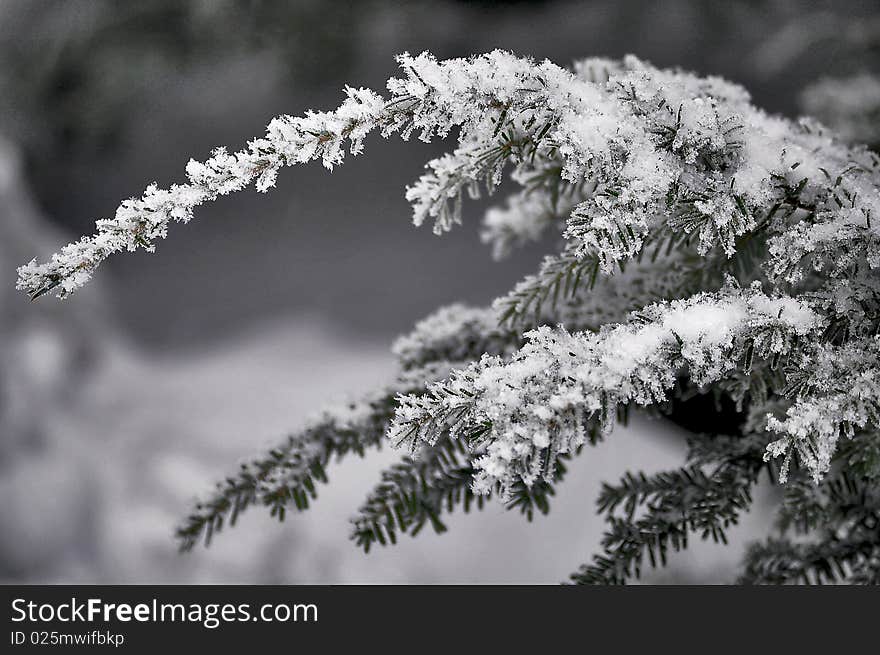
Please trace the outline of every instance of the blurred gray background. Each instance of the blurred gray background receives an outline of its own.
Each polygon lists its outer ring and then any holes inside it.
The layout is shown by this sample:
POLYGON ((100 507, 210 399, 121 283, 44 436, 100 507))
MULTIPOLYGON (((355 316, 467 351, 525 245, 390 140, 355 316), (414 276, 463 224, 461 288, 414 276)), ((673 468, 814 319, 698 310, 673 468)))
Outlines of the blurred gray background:
MULTIPOLYGON (((443 58, 503 48, 566 65, 579 57, 633 53, 654 63, 722 75, 745 85, 766 110, 795 116, 801 90, 818 79, 877 70, 879 27, 873 2, 728 1, 666 0, 662 2, 478 1, 359 2, 224 0, 183 1, 0 0, 0 281, 0 575, 6 582, 557 582, 595 552, 602 527, 592 508, 599 483, 629 468, 657 469, 679 463, 683 452, 682 436, 658 423, 640 420, 579 459, 550 516, 529 524, 495 506, 481 515, 457 516, 445 536, 422 535, 391 550, 363 555, 347 542, 348 518, 394 452, 336 466, 314 509, 279 526, 256 511, 208 549, 178 556, 170 534, 192 499, 246 456, 274 442, 323 406, 379 384, 393 373, 389 342, 439 305, 459 300, 484 305, 537 266, 546 243, 495 264, 477 237, 482 201, 466 206, 464 226, 441 238, 411 226, 403 188, 418 177, 423 163, 451 144, 369 140, 365 154, 329 174, 318 165, 282 171, 277 188, 265 196, 249 190, 201 208, 189 225, 176 225, 155 253, 120 256, 103 265, 95 281, 69 300, 31 302, 13 290, 16 267, 35 256, 45 257, 113 212, 121 199, 139 195, 148 182, 179 182, 188 158, 202 159, 216 145, 241 146, 275 115, 336 106, 344 83, 383 89, 398 52, 428 50, 443 58)), ((768 521, 759 511, 735 532, 731 548, 696 548, 648 581, 719 582, 731 579, 745 540, 768 521)))

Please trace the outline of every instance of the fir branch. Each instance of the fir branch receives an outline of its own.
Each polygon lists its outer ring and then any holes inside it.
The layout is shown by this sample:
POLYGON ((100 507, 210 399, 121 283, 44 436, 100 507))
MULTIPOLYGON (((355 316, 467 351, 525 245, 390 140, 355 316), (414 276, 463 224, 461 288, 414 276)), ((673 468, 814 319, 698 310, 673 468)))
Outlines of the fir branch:
POLYGON ((747 553, 740 582, 748 584, 779 584, 797 582, 812 584, 847 582, 872 585, 877 578, 878 536, 880 532, 880 491, 871 480, 854 475, 846 469, 826 478, 818 487, 801 476, 789 482, 779 516, 778 524, 783 532, 793 529, 798 533, 810 537, 807 541, 794 541, 783 538, 772 538, 753 545, 747 553))
MULTIPOLYGON (((394 444, 432 443, 447 430, 454 437, 485 444, 487 453, 474 462, 479 470, 475 483, 483 494, 498 488, 502 496, 518 478, 529 484, 544 475, 536 452, 550 445, 553 453, 569 453, 584 442, 583 422, 590 415, 611 416, 617 407, 634 402, 643 405, 662 403, 677 379, 672 372, 684 368, 696 385, 716 383, 735 372, 746 350, 761 358, 777 360, 793 351, 799 338, 815 333, 822 325, 821 317, 791 298, 771 298, 760 292, 757 284, 746 291, 731 287, 717 294, 699 294, 685 301, 658 303, 633 314, 628 324, 604 326, 597 334, 583 333, 571 334, 562 329, 540 328, 528 334, 530 342, 509 361, 487 356, 466 369, 455 371, 445 382, 429 385, 427 394, 402 396, 388 435, 394 444)), ((610 428, 611 420, 602 420, 610 428)))
POLYGON ((832 538, 819 542, 807 544, 796 543, 785 539, 769 539, 762 543, 752 545, 747 552, 744 571, 738 580, 739 584, 787 584, 791 583, 814 584, 840 583, 851 580, 863 584, 876 584, 877 576, 876 567, 877 549, 876 534, 872 538, 865 540, 836 539, 832 538))
POLYGON ((763 448, 755 448, 752 440, 740 436, 741 454, 733 456, 726 446, 733 437, 703 438, 698 441, 714 442, 712 450, 699 446, 692 446, 690 466, 652 475, 626 473, 617 485, 604 484, 597 500, 598 511, 605 514, 610 527, 602 539, 602 553, 594 556, 592 564, 584 566, 570 578, 575 584, 624 584, 631 579, 640 577, 646 563, 652 567, 665 566, 670 551, 679 551, 687 547, 690 534, 696 533, 704 540, 711 538, 715 542, 727 543, 726 533, 729 527, 737 524, 741 513, 749 508, 752 502, 751 490, 765 466, 761 456, 763 448), (704 471, 711 460, 711 472, 704 471), (716 462, 715 455, 724 458, 716 462))
POLYGON ((397 393, 419 391, 426 382, 442 378, 453 366, 450 362, 465 362, 484 353, 501 354, 515 350, 523 339, 517 333, 499 329, 494 311, 453 305, 441 309, 417 324, 413 331, 397 340, 393 348, 402 370, 395 385, 368 398, 334 410, 330 408, 316 421, 264 455, 242 465, 239 471, 219 483, 214 493, 200 502, 175 533, 182 550, 189 550, 203 537, 206 543, 226 525, 234 525, 239 514, 255 504, 267 507, 271 515, 283 520, 291 506, 297 511, 305 511, 317 496, 317 486, 327 482, 326 467, 331 461, 353 453, 363 456, 367 450, 381 447, 393 414, 397 393))
POLYGON ((450 512, 459 505, 468 513, 473 504, 481 509, 486 499, 473 494, 470 488, 473 471, 467 451, 461 443, 447 438, 425 448, 417 458, 407 457, 384 472, 380 483, 369 495, 352 522, 351 539, 367 552, 376 543, 383 545, 397 543, 398 533, 415 536, 429 523, 436 533, 446 532, 446 527, 440 517, 443 512, 450 512))
POLYGON ((691 532, 720 541, 751 500, 751 489, 763 469, 782 482, 791 474, 778 521, 784 535, 793 529, 802 540, 770 539, 750 550, 742 579, 747 582, 878 581, 880 379, 880 156, 862 147, 849 147, 813 121, 793 122, 761 112, 742 88, 720 79, 655 68, 630 56, 619 62, 588 60, 568 69, 497 51, 469 58, 438 61, 429 54, 400 56, 401 77, 388 80, 388 100, 370 90, 348 88, 339 109, 271 120, 265 135, 233 155, 219 147, 206 162, 189 161, 186 182, 163 190, 151 184, 142 197, 122 202, 113 218, 97 222, 95 234, 67 246, 47 262, 22 265, 17 286, 34 298, 52 291, 63 298, 82 286, 104 259, 121 250, 153 249, 173 221, 187 222, 196 207, 253 184, 262 192, 273 186, 280 168, 320 159, 328 169, 342 163, 346 146, 357 155, 370 131, 431 140, 458 134, 458 147, 433 162, 407 193, 416 225, 431 219, 438 234, 459 222, 463 194, 497 189, 507 171, 523 191, 487 215, 482 234, 498 254, 541 235, 548 225, 564 223, 565 246, 489 310, 450 306, 428 318, 394 346, 402 371, 396 383, 356 405, 329 413, 223 482, 177 531, 183 550, 232 523, 241 511, 260 503, 281 519, 289 507, 307 509, 331 459, 391 442, 422 453, 388 470, 354 523, 354 539, 365 548, 430 525, 443 529, 442 514, 495 495, 530 517, 547 509, 564 460, 609 430, 618 414, 636 405, 677 408, 696 392, 709 392, 736 406, 738 434, 694 442, 686 467, 650 476, 633 472, 603 490, 598 502, 609 523, 601 554, 572 578, 578 582, 624 582, 686 545, 691 532))
POLYGON ((599 261, 594 258, 581 256, 575 246, 567 245, 562 253, 545 257, 537 274, 526 278, 515 287, 511 292, 495 301, 494 306, 499 315, 500 325, 516 325, 528 319, 532 324, 538 324, 543 311, 549 306, 551 310, 556 307, 557 302, 573 298, 582 284, 592 290, 595 285, 599 269, 599 261))
POLYGON ((880 390, 876 383, 880 373, 880 336, 866 339, 854 339, 842 346, 822 344, 816 348, 808 367, 790 375, 792 380, 785 393, 795 400, 787 409, 785 419, 768 416, 768 427, 783 436, 768 446, 766 458, 784 456, 781 479, 785 481, 790 462, 795 453, 801 465, 810 470, 816 483, 829 470, 840 436, 852 437, 857 430, 869 430, 880 428, 880 390))
POLYGON ((122 202, 113 219, 98 221, 96 234, 65 247, 46 264, 28 263, 19 269, 18 287, 34 297, 53 291, 64 297, 82 285, 105 258, 121 250, 153 249, 172 221, 188 221, 197 206, 255 183, 262 192, 274 185, 280 167, 321 159, 328 169, 343 162, 345 142, 356 155, 371 130, 408 137, 417 130, 423 140, 448 136, 453 128, 460 127, 460 147, 453 154, 430 163, 431 172, 407 192, 417 224, 432 216, 441 233, 457 221, 460 192, 484 180, 491 189, 498 185, 504 163, 513 160, 516 174, 535 169, 535 160, 561 163, 560 178, 574 185, 590 184, 591 194, 573 209, 565 234, 583 254, 592 253, 607 273, 640 252, 647 235, 667 227, 697 235, 701 255, 717 245, 732 256, 738 238, 763 226, 771 233, 768 267, 775 277, 795 284, 811 271, 823 269, 836 278, 862 259, 875 269, 880 235, 871 220, 880 210, 876 193, 880 157, 833 142, 816 125, 771 119, 750 104, 744 89, 718 79, 656 69, 630 56, 605 84, 587 80, 545 61, 539 64, 498 51, 476 58, 439 62, 428 54, 398 58, 405 77, 389 80, 389 101, 370 90, 347 88, 347 97, 337 110, 274 118, 264 137, 251 141, 247 149, 231 155, 220 147, 206 163, 191 161, 187 167, 188 182, 165 190, 151 184, 141 198, 122 202), (776 209, 785 202, 807 215, 793 226, 776 209))
POLYGON ((440 361, 425 361, 422 366, 402 372, 392 385, 361 400, 324 410, 319 417, 264 455, 242 464, 237 472, 217 484, 214 492, 199 502, 175 532, 182 551, 191 550, 202 537, 207 546, 214 535, 226 525, 233 525, 242 512, 255 505, 261 505, 269 509, 271 515, 283 521, 291 505, 297 511, 306 511, 317 496, 318 485, 328 482, 326 470, 329 463, 351 454, 363 457, 368 450, 381 448, 396 405, 396 397, 399 393, 423 388, 426 380, 440 379, 452 368, 450 362, 440 361))
MULTIPOLYGON (((442 517, 460 506, 466 514, 473 506, 481 510, 492 496, 473 493, 472 484, 475 471, 471 461, 474 455, 462 442, 445 435, 432 445, 423 446, 415 457, 407 457, 384 472, 381 481, 370 494, 352 521, 353 526, 351 539, 367 552, 377 543, 381 545, 395 544, 400 533, 415 536, 428 524, 437 533, 445 533, 446 527, 442 517)), ((567 470, 565 464, 571 458, 571 454, 562 454, 556 458, 551 479, 539 479, 528 486, 520 480, 513 486, 504 503, 509 510, 517 510, 530 522, 539 514, 546 515, 550 510, 550 498, 555 495, 555 485, 563 481, 567 470)), ((601 438, 601 427, 594 422, 587 427, 590 444, 595 445, 601 438)), ((543 453, 542 458, 549 463, 551 454, 543 453)), ((617 418, 624 423, 627 417, 623 414, 617 418)))
POLYGON ((393 389, 359 404, 353 404, 337 413, 326 412, 323 418, 288 438, 282 445, 270 450, 268 454, 241 465, 239 472, 219 483, 213 494, 200 502, 175 533, 182 551, 190 550, 202 537, 207 547, 214 535, 226 525, 235 525, 238 515, 256 503, 269 508, 271 515, 283 521, 291 504, 297 511, 305 511, 317 496, 317 485, 328 481, 326 467, 331 461, 352 453, 363 456, 367 450, 381 447, 387 425, 393 413, 395 395, 399 389, 393 389), (350 412, 360 412, 360 416, 345 416, 350 412))

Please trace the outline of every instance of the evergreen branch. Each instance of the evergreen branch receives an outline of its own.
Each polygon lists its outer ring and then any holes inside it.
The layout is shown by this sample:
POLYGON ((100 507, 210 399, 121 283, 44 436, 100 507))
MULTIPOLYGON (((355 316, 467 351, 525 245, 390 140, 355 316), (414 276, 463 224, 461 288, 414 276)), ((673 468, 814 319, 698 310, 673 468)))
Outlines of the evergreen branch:
POLYGON ((870 254, 880 249, 880 234, 870 220, 877 214, 876 189, 880 157, 865 150, 830 142, 816 125, 779 122, 751 105, 744 90, 721 80, 656 69, 630 56, 619 69, 605 68, 611 79, 601 84, 546 62, 539 64, 498 50, 482 56, 439 62, 427 53, 397 59, 406 76, 389 80, 389 101, 367 89, 346 88, 346 98, 337 110, 274 118, 265 134, 234 155, 219 147, 205 163, 189 161, 186 183, 163 190, 151 184, 141 198, 123 202, 112 219, 98 221, 96 233, 64 248, 44 265, 32 261, 19 269, 18 288, 36 297, 52 291, 63 297, 81 287, 105 258, 122 250, 153 249, 172 221, 189 221, 195 207, 253 184, 262 192, 273 186, 281 167, 320 159, 328 169, 342 163, 347 142, 353 154, 361 153, 365 137, 377 128, 386 137, 397 132, 405 139, 418 130, 423 140, 447 137, 455 127, 460 128, 460 147, 453 155, 431 162, 431 171, 408 191, 417 224, 432 216, 440 233, 459 220, 457 208, 462 190, 484 180, 491 189, 498 185, 504 163, 513 160, 518 176, 547 164, 561 165, 560 178, 574 185, 589 184, 592 192, 571 212, 566 233, 584 255, 591 253, 607 273, 640 252, 648 234, 667 228, 697 235, 700 255, 719 245, 729 256, 736 250, 736 239, 760 228, 771 234, 767 268, 775 279, 795 283, 817 269, 836 279, 862 260, 875 267, 870 254), (793 226, 781 206, 803 214, 793 226))
POLYGON ((503 206, 488 209, 482 220, 481 241, 492 245, 492 257, 498 261, 509 255, 515 247, 539 240, 547 228, 555 224, 562 226, 569 217, 573 208, 594 190, 593 185, 585 181, 573 184, 561 178, 562 166, 557 160, 544 158, 530 167, 519 167, 511 177, 524 187, 519 193, 508 196, 503 206))
POLYGON ((836 583, 851 580, 864 584, 872 584, 877 580, 876 559, 878 554, 876 536, 866 540, 834 539, 808 544, 795 543, 786 539, 769 539, 762 543, 752 545, 746 553, 744 572, 737 581, 741 584, 785 584, 789 583, 818 584, 836 583))
POLYGON ((537 273, 527 276, 512 290, 494 301, 493 306, 498 315, 500 325, 523 329, 544 324, 562 323, 574 329, 596 330, 603 324, 621 322, 628 313, 656 301, 688 297, 701 290, 720 288, 730 276, 744 286, 760 278, 760 268, 757 264, 766 248, 765 241, 758 233, 748 233, 737 241, 737 250, 733 255, 717 252, 697 255, 689 236, 675 233, 656 232, 646 236, 643 246, 634 261, 620 263, 619 270, 610 276, 600 275, 601 263, 593 253, 583 253, 577 244, 568 242, 560 253, 545 256, 537 273))
POLYGON ((495 301, 494 306, 499 315, 499 324, 504 325, 517 325, 527 320, 534 324, 540 324, 543 313, 549 304, 551 310, 555 308, 558 301, 564 301, 575 296, 582 284, 591 290, 595 285, 599 269, 598 258, 580 255, 576 246, 568 243, 562 253, 545 257, 536 275, 527 277, 514 288, 511 292, 495 301))
POLYGON ((530 342, 508 361, 487 356, 466 369, 455 371, 445 382, 429 385, 427 394, 402 396, 389 433, 393 443, 415 445, 421 442, 431 443, 448 430, 454 438, 477 439, 487 444, 486 454, 474 462, 479 471, 475 480, 482 494, 497 488, 503 494, 518 477, 529 483, 545 474, 536 453, 550 444, 553 454, 570 452, 584 442, 583 424, 586 417, 600 414, 602 424, 609 428, 615 408, 634 402, 643 405, 663 403, 676 381, 673 371, 685 369, 696 386, 717 383, 736 371, 746 351, 756 353, 759 358, 779 360, 796 351, 798 339, 814 333, 823 326, 821 317, 791 298, 771 298, 760 292, 757 284, 746 291, 732 286, 717 294, 699 294, 685 301, 658 303, 633 314, 629 323, 605 326, 597 333, 569 333, 563 329, 540 328, 528 334, 530 342))
POLYGON ((218 484, 214 493, 199 503, 176 531, 181 550, 190 550, 203 536, 206 543, 227 524, 234 525, 238 515, 256 503, 269 508, 271 515, 283 520, 291 504, 298 511, 305 511, 317 496, 317 484, 327 483, 326 466, 330 461, 354 453, 363 456, 367 450, 382 447, 398 393, 418 390, 428 381, 440 378, 451 368, 449 361, 467 361, 484 353, 502 354, 516 348, 522 340, 517 333, 499 329, 494 312, 460 305, 452 305, 441 309, 417 324, 413 331, 397 340, 393 348, 402 369, 397 384, 360 402, 325 412, 319 420, 260 457, 241 465, 239 471, 218 484))
POLYGON ((246 149, 230 155, 225 148, 216 148, 205 162, 190 160, 186 167, 187 183, 161 190, 156 184, 149 185, 141 198, 126 200, 120 204, 113 218, 96 221, 97 232, 65 247, 48 262, 40 265, 33 261, 19 268, 18 288, 27 292, 34 299, 53 291, 60 297, 65 297, 84 284, 99 265, 110 255, 125 250, 132 251, 142 248, 152 253, 156 240, 166 236, 170 221, 189 222, 195 207, 254 184, 263 193, 274 185, 280 167, 320 159, 329 170, 343 161, 345 153, 344 144, 348 141, 353 155, 361 152, 365 135, 377 127, 393 128, 400 119, 401 105, 386 105, 381 97, 369 90, 346 87, 347 98, 336 111, 312 113, 300 118, 281 116, 271 120, 264 137, 252 140, 246 149))
POLYGON ((254 504, 260 504, 270 509, 270 514, 283 521, 290 504, 298 511, 304 511, 317 496, 317 484, 327 482, 326 467, 331 460, 353 453, 363 456, 368 449, 381 447, 387 424, 393 414, 394 400, 397 388, 376 396, 359 405, 353 404, 349 409, 364 413, 352 421, 346 416, 347 410, 338 415, 329 412, 320 420, 300 432, 289 437, 286 442, 263 456, 241 465, 240 471, 219 484, 212 495, 197 504, 195 509, 177 530, 176 534, 181 550, 188 551, 202 538, 208 546, 213 535, 221 530, 225 524, 234 525, 239 515, 254 504))
POLYGON ((493 302, 500 326, 525 330, 539 325, 562 324, 574 330, 597 330, 604 324, 622 322, 628 314, 656 301, 687 297, 702 289, 720 287, 724 279, 722 275, 708 281, 705 262, 672 248, 679 243, 674 237, 668 240, 648 238, 648 244, 636 260, 621 264, 619 272, 610 276, 600 275, 600 266, 597 258, 579 253, 577 247, 569 242, 559 254, 545 256, 537 273, 526 277, 511 291, 493 302), (643 257, 650 250, 652 255, 643 257))
MULTIPOLYGON (((536 161, 545 166, 551 151, 540 143, 540 135, 550 127, 536 123, 534 113, 530 110, 522 111, 533 120, 527 122, 510 120, 511 124, 507 130, 500 132, 485 133, 478 139, 469 140, 452 152, 430 161, 426 166, 429 172, 424 174, 411 186, 407 187, 406 197, 413 205, 413 223, 418 226, 430 218, 434 222, 434 234, 442 234, 461 222, 463 193, 467 191, 472 200, 479 197, 481 185, 491 195, 501 182, 505 166, 512 161, 524 167, 527 160, 529 167, 534 166, 536 161)), ((501 112, 506 116, 512 109, 508 107, 501 112)))
POLYGON ((497 355, 510 355, 523 343, 523 337, 519 331, 499 326, 496 312, 492 309, 470 307, 458 303, 443 307, 417 323, 410 333, 397 339, 392 346, 392 351, 403 369, 408 371, 433 363, 445 361, 454 362, 467 362, 484 354, 497 355))
POLYGON ((424 448, 418 458, 407 457, 384 472, 380 483, 369 495, 353 520, 351 539, 367 553, 374 544, 396 543, 398 532, 415 536, 429 523, 436 533, 446 532, 446 527, 439 515, 460 505, 468 513, 473 504, 481 509, 486 499, 473 494, 470 488, 473 471, 466 448, 461 442, 446 438, 424 448))
POLYGON ((840 436, 852 438, 857 430, 872 431, 880 428, 880 390, 876 383, 880 373, 880 336, 863 339, 853 339, 841 346, 822 344, 816 347, 810 365, 790 374, 792 382, 784 392, 795 401, 787 408, 784 420, 770 416, 767 425, 783 437, 769 445, 766 457, 785 456, 781 476, 782 481, 786 480, 789 464, 795 453, 802 466, 810 470, 816 483, 829 470, 840 436))
MULTIPOLYGON (((415 536, 428 524, 438 533, 447 531, 442 516, 460 505, 467 514, 474 505, 480 510, 491 496, 475 494, 471 487, 475 471, 471 462, 474 455, 463 441, 444 435, 433 444, 423 446, 416 457, 408 456, 383 473, 381 482, 371 493, 354 518, 351 539, 367 551, 377 543, 382 545, 395 544, 400 533, 415 536)), ((537 514, 547 514, 550 509, 550 499, 555 493, 555 485, 563 481, 567 470, 565 464, 571 457, 569 453, 556 457, 551 479, 539 479, 528 485, 521 480, 514 484, 505 502, 507 509, 517 509, 530 523, 537 514)), ((595 445, 601 438, 601 426, 594 421, 586 427, 590 444, 595 445)), ((542 453, 541 458, 548 463, 552 461, 549 453, 542 453)), ((627 422, 624 412, 618 419, 622 422, 627 422)))
POLYGON ((874 584, 877 579, 878 539, 880 532, 880 491, 870 479, 854 475, 847 469, 829 476, 818 486, 799 475, 787 485, 784 501, 779 513, 779 524, 783 533, 791 529, 812 538, 808 541, 795 542, 784 538, 774 538, 752 545, 747 553, 740 582, 748 584, 780 584, 798 582, 813 584, 852 582, 859 584, 874 584))
POLYGON ((324 411, 320 417, 264 455, 242 464, 237 472, 216 485, 214 492, 199 503, 175 532, 181 550, 188 551, 202 538, 209 544, 213 536, 226 525, 234 525, 239 515, 255 504, 267 507, 272 515, 283 521, 291 504, 296 511, 305 511, 316 497, 318 484, 327 482, 326 466, 331 462, 353 453, 363 457, 369 449, 381 449, 395 407, 397 394, 422 388, 426 380, 439 379, 450 370, 449 362, 437 361, 401 373, 393 385, 362 400, 324 411))
POLYGON ((797 458, 778 518, 782 536, 752 547, 745 562, 744 582, 877 582, 880 575, 880 437, 880 225, 880 156, 861 147, 848 147, 809 120, 794 123, 759 111, 742 88, 718 79, 655 68, 636 59, 584 62, 571 71, 499 52, 439 62, 429 54, 399 56, 402 76, 388 81, 389 100, 369 90, 348 88, 339 109, 271 120, 265 135, 234 155, 219 147, 206 162, 189 161, 186 182, 163 190, 151 184, 141 197, 123 202, 112 219, 98 221, 95 234, 67 246, 47 262, 22 265, 17 286, 34 298, 52 292, 64 298, 81 286, 107 257, 122 250, 153 249, 174 222, 188 222, 196 207, 253 184, 262 192, 273 186, 280 168, 320 159, 328 169, 342 163, 346 147, 358 155, 369 132, 433 140, 458 132, 458 148, 430 162, 425 173, 407 192, 416 225, 432 218, 438 234, 460 222, 463 194, 495 191, 507 171, 524 189, 485 220, 483 236, 500 255, 565 216, 565 246, 489 310, 450 306, 425 320, 394 346, 402 369, 397 382, 361 403, 329 413, 223 482, 177 531, 182 550, 210 537, 255 503, 283 519, 288 507, 307 509, 332 459, 382 446, 385 436, 417 453, 388 470, 353 522, 353 539, 366 549, 431 525, 440 532, 443 513, 498 497, 530 518, 546 511, 567 459, 608 432, 618 415, 634 404, 666 410, 683 425, 682 406, 705 392, 735 408, 734 434, 693 441, 686 467, 651 475, 632 473, 603 488, 597 502, 608 523, 601 553, 571 578, 576 582, 624 583, 686 545, 692 532, 721 542, 748 504, 760 470, 785 483, 797 458))
MULTIPOLYGON (((651 475, 626 473, 617 485, 604 484, 597 500, 599 512, 605 514, 610 527, 602 539, 602 553, 594 556, 592 564, 584 566, 570 578, 575 584, 624 584, 632 578, 639 578, 647 562, 653 568, 666 565, 670 550, 677 552, 687 547, 690 533, 697 533, 704 540, 711 538, 715 542, 727 543, 726 530, 739 522, 739 517, 752 503, 751 491, 765 465, 762 459, 762 449, 749 448, 738 456, 733 456, 722 446, 723 458, 709 474, 704 471, 707 461, 707 449, 698 447, 691 455, 692 463, 687 467, 651 475)), ((728 437, 699 440, 727 442, 728 437)))
POLYGON ((517 333, 498 328, 494 312, 453 304, 442 309, 417 324, 411 333, 397 340, 393 349, 403 370, 396 385, 365 400, 324 414, 319 420, 260 457, 241 465, 239 471, 218 484, 213 494, 201 501, 175 532, 182 551, 190 550, 203 537, 207 543, 226 525, 234 525, 241 512, 256 504, 269 508, 271 515, 283 520, 291 505, 297 511, 305 511, 317 496, 317 485, 327 482, 326 467, 330 461, 354 453, 363 456, 367 450, 382 447, 398 393, 419 390, 426 381, 440 378, 451 368, 449 361, 467 361, 484 353, 501 354, 514 350, 523 340, 517 333))

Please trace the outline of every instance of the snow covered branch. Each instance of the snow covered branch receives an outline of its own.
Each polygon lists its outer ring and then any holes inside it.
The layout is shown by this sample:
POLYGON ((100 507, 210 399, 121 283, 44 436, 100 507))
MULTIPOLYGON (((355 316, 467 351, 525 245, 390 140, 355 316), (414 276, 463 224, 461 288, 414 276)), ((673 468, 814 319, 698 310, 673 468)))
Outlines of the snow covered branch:
MULTIPOLYGON (((507 163, 512 162, 519 182, 554 169, 563 183, 589 186, 588 197, 574 206, 565 232, 583 255, 592 252, 606 272, 640 251, 647 233, 662 224, 697 235, 703 254, 716 245, 732 255, 738 237, 761 227, 775 238, 770 269, 795 281, 806 258, 814 268, 832 264, 843 246, 853 253, 877 251, 880 199, 876 186, 878 158, 836 142, 819 127, 768 116, 750 104, 746 91, 724 80, 656 69, 630 56, 598 82, 588 61, 576 68, 584 77, 545 61, 539 64, 498 50, 489 55, 439 62, 427 54, 398 58, 405 77, 388 80, 389 101, 369 90, 347 87, 345 101, 332 112, 310 112, 302 117, 279 116, 270 123, 264 137, 249 142, 248 149, 232 154, 219 147, 207 161, 187 164, 188 182, 165 190, 151 184, 141 198, 123 201, 114 218, 98 221, 96 234, 65 247, 47 263, 30 262, 19 269, 18 287, 35 297, 53 291, 62 298, 81 286, 105 258, 121 250, 153 249, 172 221, 188 222, 195 207, 253 184, 262 192, 274 186, 280 167, 320 160, 329 169, 343 162, 346 143, 353 154, 361 153, 365 136, 374 129, 408 138, 416 130, 424 141, 460 128, 458 149, 428 164, 428 172, 407 191, 416 225, 432 218, 438 234, 459 221, 462 192, 476 194, 481 183, 494 190, 507 163), (794 233, 785 222, 793 212, 807 212, 794 233)), ((519 238, 532 238, 546 219, 543 212, 519 212, 514 230, 519 238)), ((873 253, 868 261, 872 269, 879 263, 873 253)))
POLYGON ((528 486, 540 479, 552 479, 555 459, 559 454, 571 452, 585 442, 584 426, 588 417, 600 415, 607 431, 618 406, 630 403, 648 405, 664 401, 682 368, 698 386, 714 383, 739 366, 747 350, 765 358, 789 354, 796 339, 816 333, 823 325, 821 317, 803 303, 788 297, 768 297, 757 286, 744 290, 731 288, 719 293, 701 293, 689 299, 651 305, 634 314, 629 324, 604 326, 598 333, 570 333, 563 328, 542 327, 527 334, 529 342, 510 360, 488 355, 465 369, 455 371, 447 380, 430 385, 426 396, 401 396, 389 434, 392 443, 416 446, 422 442, 433 443, 445 432, 465 441, 475 454, 474 488, 479 494, 499 490, 502 498, 519 479, 528 486))
POLYGON ((710 393, 734 406, 735 422, 706 426, 712 441, 693 446, 687 467, 651 476, 631 474, 604 490, 599 505, 609 523, 602 554, 573 577, 578 582, 622 582, 639 572, 644 558, 663 563, 668 548, 684 547, 690 531, 723 540, 725 529, 751 501, 750 491, 762 470, 790 485, 782 518, 798 514, 809 528, 826 532, 814 545, 774 539, 750 551, 744 581, 828 580, 849 565, 858 581, 876 580, 876 541, 860 530, 841 531, 854 511, 867 526, 880 519, 874 482, 880 476, 880 157, 866 146, 850 145, 812 119, 791 121, 756 108, 744 88, 718 78, 656 68, 635 58, 583 60, 569 69, 497 51, 465 59, 437 60, 429 54, 399 56, 401 76, 388 81, 386 95, 349 87, 339 109, 271 120, 265 135, 233 155, 219 147, 206 162, 189 161, 186 182, 163 190, 152 183, 141 198, 123 201, 113 218, 98 221, 96 233, 66 247, 43 264, 32 261, 19 269, 18 287, 35 298, 51 291, 63 298, 84 284, 105 258, 123 250, 153 250, 173 222, 187 222, 198 206, 253 184, 261 192, 275 185, 280 168, 319 160, 330 170, 361 150, 369 132, 423 139, 457 137, 452 151, 431 161, 406 191, 415 225, 431 222, 438 235, 460 223, 463 198, 497 191, 505 175, 520 187, 483 219, 481 237, 499 258, 555 229, 561 237, 537 270, 485 309, 451 305, 430 316, 393 346, 401 368, 394 383, 360 403, 327 412, 268 454, 246 464, 201 504, 177 533, 185 549, 256 502, 282 517, 289 503, 305 510, 332 459, 390 442, 411 447, 413 455, 387 471, 353 522, 353 539, 365 549, 430 525, 442 532, 441 513, 482 504, 488 495, 507 500, 528 516, 546 510, 564 461, 600 438, 629 407, 659 406, 674 419, 694 394, 710 393))

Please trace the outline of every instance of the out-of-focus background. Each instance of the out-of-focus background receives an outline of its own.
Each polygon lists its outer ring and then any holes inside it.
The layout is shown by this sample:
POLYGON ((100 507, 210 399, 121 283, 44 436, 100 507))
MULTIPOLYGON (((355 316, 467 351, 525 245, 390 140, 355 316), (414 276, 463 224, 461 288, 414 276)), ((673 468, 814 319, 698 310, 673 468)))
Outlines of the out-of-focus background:
MULTIPOLYGON (((347 541, 347 519, 395 453, 385 452, 336 466, 313 509, 278 526, 256 509, 207 549, 178 556, 171 532, 194 498, 245 457, 278 440, 324 405, 366 390, 393 375, 390 341, 439 305, 455 301, 485 304, 535 268, 543 251, 538 245, 496 264, 477 237, 482 202, 467 206, 465 226, 441 238, 411 226, 403 191, 425 161, 450 145, 370 139, 366 153, 329 174, 318 165, 283 171, 276 189, 264 196, 250 190, 205 206, 189 225, 177 225, 155 254, 120 256, 103 265, 95 281, 66 302, 49 298, 33 303, 14 291, 15 268, 33 257, 45 257, 113 212, 121 198, 140 195, 147 182, 179 182, 188 158, 203 159, 214 145, 241 146, 275 115, 336 106, 344 83, 381 89, 395 71, 394 54, 429 50, 442 58, 503 48, 564 64, 585 56, 635 54, 656 64, 719 74, 746 85, 759 107, 792 116, 809 111, 856 141, 880 143, 880 84, 877 80, 880 21, 872 0, 827 2, 666 0, 662 2, 518 0, 512 2, 260 0, 1 0, 0 16, 0 582, 190 582, 557 582, 596 551, 602 528, 592 504, 602 479, 616 478, 625 468, 653 470, 678 464, 684 451, 681 435, 661 423, 640 419, 576 461, 550 515, 530 524, 498 507, 452 519, 449 533, 407 539, 395 548, 364 555, 347 541)), ((732 579, 745 542, 769 520, 758 511, 734 531, 731 547, 694 547, 648 581, 721 582, 732 579)))

